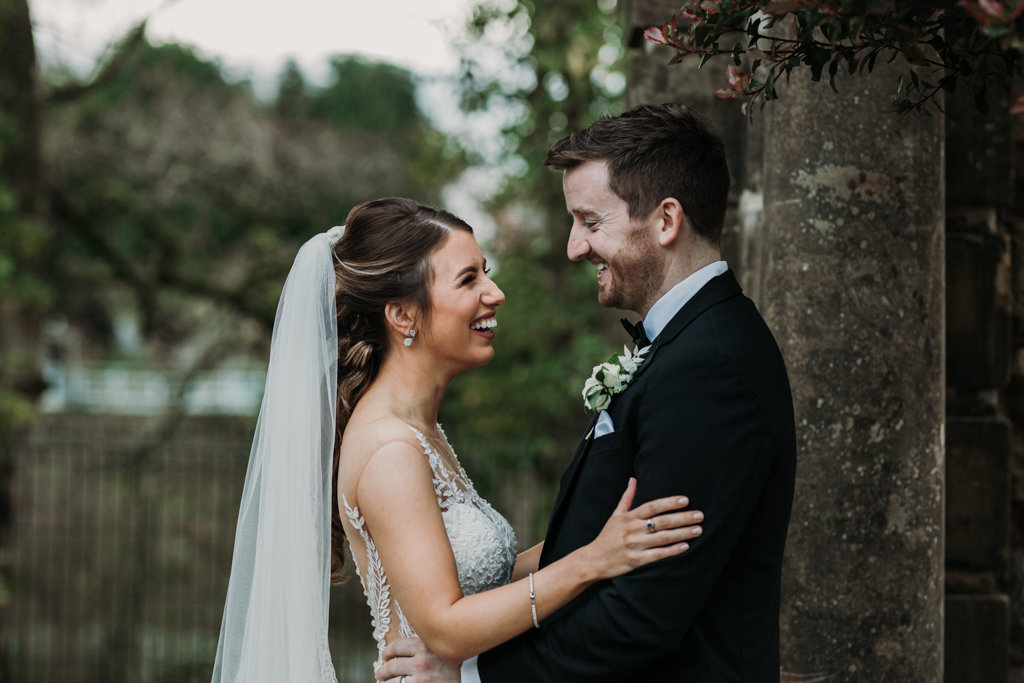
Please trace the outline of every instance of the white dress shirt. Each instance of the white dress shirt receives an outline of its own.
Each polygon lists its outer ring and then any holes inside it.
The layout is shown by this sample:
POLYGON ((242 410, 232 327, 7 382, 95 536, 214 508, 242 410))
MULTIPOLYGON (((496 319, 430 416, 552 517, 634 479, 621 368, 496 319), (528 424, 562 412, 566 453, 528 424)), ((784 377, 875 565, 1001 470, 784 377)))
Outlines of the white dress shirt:
POLYGON ((725 261, 720 260, 711 263, 699 269, 674 286, 660 298, 651 308, 643 321, 643 326, 649 340, 654 341, 671 320, 693 296, 711 280, 716 277, 723 274, 729 269, 725 261))
MULTIPOLYGON (((651 308, 642 323, 648 338, 653 342, 685 304, 712 279, 725 273, 728 269, 727 263, 721 259, 699 269, 674 286, 660 298, 651 308)), ((482 683, 478 668, 477 655, 464 661, 459 674, 461 683, 482 683)), ((610 426, 610 417, 606 416, 606 411, 601 411, 599 418, 606 417, 610 426)))

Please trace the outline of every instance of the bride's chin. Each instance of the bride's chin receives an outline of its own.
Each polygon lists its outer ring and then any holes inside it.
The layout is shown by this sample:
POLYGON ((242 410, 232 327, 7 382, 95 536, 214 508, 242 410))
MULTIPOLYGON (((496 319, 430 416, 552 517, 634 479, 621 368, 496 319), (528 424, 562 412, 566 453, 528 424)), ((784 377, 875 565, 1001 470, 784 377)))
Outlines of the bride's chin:
POLYGON ((471 359, 472 365, 471 367, 480 367, 488 364, 494 359, 494 352, 493 348, 488 348, 486 352, 482 352, 478 355, 474 354, 474 357, 471 359))
POLYGON ((467 355, 462 357, 463 364, 461 368, 457 370, 456 374, 460 374, 478 367, 484 366, 490 363, 493 359, 493 350, 491 353, 485 356, 480 354, 475 354, 471 356, 467 355))

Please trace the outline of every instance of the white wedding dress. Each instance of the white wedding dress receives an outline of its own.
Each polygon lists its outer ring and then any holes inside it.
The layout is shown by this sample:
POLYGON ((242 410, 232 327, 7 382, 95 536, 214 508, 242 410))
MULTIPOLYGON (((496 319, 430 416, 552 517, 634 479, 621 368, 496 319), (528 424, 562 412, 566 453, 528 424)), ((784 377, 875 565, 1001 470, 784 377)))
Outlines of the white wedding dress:
MULTIPOLYGON (((465 596, 507 584, 510 580, 516 557, 516 537, 508 521, 478 495, 472 483, 456 459, 454 471, 445 464, 441 456, 420 431, 410 426, 418 439, 432 471, 434 489, 456 563, 460 585, 465 596)), ((378 649, 378 658, 374 665, 374 671, 381 665, 381 654, 389 637, 415 637, 415 633, 391 594, 389 583, 376 548, 358 508, 351 508, 343 495, 343 504, 349 522, 358 533, 366 550, 351 547, 356 567, 370 610, 374 636, 378 649), (397 625, 391 621, 397 615, 397 625)))

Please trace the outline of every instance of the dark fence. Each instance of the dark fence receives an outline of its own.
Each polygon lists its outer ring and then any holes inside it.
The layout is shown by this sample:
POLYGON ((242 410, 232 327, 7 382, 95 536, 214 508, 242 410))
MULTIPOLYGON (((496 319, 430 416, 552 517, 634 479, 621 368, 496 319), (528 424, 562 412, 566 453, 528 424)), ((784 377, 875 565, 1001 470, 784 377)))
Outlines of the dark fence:
MULTIPOLYGON (((15 508, 9 638, 13 680, 34 683, 204 683, 210 679, 229 573, 235 526, 255 419, 223 416, 158 417, 59 413, 41 415, 25 448, 15 456, 15 508)), ((494 466, 484 444, 466 444, 468 457, 463 460, 478 489, 504 513, 520 533, 521 548, 535 542, 555 490, 555 481, 539 481, 533 468, 520 467, 508 472, 494 466)), ((375 652, 367 605, 355 576, 346 585, 332 589, 330 638, 338 679, 345 683, 371 683, 375 652)))

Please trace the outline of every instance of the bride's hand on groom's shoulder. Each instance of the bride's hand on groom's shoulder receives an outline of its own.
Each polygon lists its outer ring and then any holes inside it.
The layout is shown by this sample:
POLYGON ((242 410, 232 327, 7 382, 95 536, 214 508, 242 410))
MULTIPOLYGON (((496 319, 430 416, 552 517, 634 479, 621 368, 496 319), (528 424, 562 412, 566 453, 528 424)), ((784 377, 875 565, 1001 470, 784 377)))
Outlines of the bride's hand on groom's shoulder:
POLYGON ((419 638, 407 638, 393 641, 386 646, 382 654, 383 664, 375 673, 376 679, 388 683, 451 683, 460 683, 460 667, 444 661, 427 648, 419 638))
POLYGON ((653 500, 631 509, 636 490, 636 478, 630 478, 628 485, 616 508, 599 535, 588 547, 592 551, 591 559, 599 579, 613 578, 650 563, 680 554, 689 549, 688 541, 699 536, 703 529, 697 525, 704 519, 701 511, 683 511, 690 501, 684 496, 674 496, 653 500))

